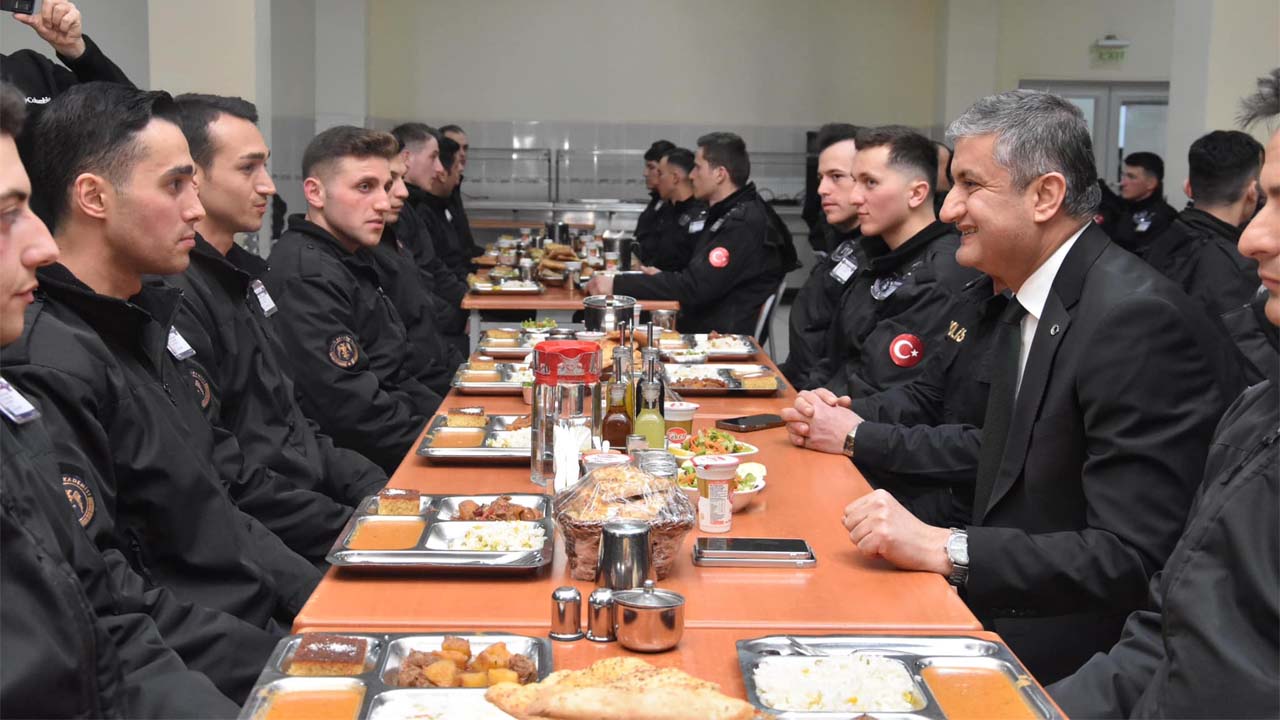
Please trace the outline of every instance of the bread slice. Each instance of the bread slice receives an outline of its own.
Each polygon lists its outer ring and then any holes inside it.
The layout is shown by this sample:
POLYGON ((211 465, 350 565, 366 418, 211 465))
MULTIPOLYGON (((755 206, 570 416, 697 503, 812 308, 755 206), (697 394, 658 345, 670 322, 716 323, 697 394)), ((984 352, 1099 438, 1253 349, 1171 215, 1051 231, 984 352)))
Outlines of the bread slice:
POLYGON ((417 515, 420 511, 420 500, 421 494, 418 490, 397 488, 385 488, 378 493, 377 514, 382 515, 417 515))
POLYGON ((485 427, 487 421, 483 407, 463 407, 461 408, 453 408, 448 411, 446 421, 448 427, 479 428, 485 427))

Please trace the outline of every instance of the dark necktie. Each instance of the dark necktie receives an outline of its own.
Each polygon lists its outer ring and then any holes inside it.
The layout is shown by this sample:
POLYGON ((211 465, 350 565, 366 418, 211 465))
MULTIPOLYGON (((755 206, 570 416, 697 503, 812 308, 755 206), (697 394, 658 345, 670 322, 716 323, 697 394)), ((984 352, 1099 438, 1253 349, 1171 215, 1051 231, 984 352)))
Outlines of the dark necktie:
POLYGON ((996 477, 999 471, 1007 440, 1015 403, 1021 347, 1021 321, 1027 310, 1014 298, 1010 298, 1000 317, 993 349, 994 370, 989 398, 982 431, 974 501, 974 524, 980 524, 990 497, 996 477))

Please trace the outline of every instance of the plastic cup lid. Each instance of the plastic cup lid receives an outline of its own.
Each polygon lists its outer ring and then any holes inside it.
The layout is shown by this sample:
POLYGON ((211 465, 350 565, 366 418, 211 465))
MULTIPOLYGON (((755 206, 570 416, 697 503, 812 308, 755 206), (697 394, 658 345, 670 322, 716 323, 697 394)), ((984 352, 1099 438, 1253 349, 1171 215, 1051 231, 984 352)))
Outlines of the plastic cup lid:
POLYGON ((705 474, 712 479, 730 479, 734 477, 740 461, 735 457, 720 455, 709 455, 705 456, 695 456, 692 461, 698 474, 705 474))
POLYGON ((673 402, 664 403, 664 414, 668 420, 675 420, 680 421, 692 419, 694 415, 701 405, 690 402, 673 402))

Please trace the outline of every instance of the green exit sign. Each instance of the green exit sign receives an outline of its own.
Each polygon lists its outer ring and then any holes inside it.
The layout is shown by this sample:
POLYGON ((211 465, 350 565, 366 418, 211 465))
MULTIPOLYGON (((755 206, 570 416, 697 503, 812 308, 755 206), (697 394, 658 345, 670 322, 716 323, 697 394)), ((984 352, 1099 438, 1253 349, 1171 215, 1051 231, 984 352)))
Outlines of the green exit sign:
POLYGON ((1124 60, 1126 53, 1126 48, 1105 47, 1094 45, 1092 48, 1093 58, 1096 63, 1109 64, 1119 63, 1124 60))

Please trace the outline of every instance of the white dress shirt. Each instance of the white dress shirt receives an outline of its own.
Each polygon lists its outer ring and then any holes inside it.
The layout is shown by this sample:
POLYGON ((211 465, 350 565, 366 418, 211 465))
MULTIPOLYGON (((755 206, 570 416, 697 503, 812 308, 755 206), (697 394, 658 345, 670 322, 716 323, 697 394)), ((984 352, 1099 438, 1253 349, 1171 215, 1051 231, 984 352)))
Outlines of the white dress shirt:
POLYGON ((1021 319, 1021 345, 1016 389, 1020 389, 1020 385, 1038 326, 1038 322, 1043 313, 1051 287, 1061 266, 1070 250, 1090 223, 1086 223, 1038 267, 1033 272, 1016 292, 1013 297, 1028 313, 1021 319))

